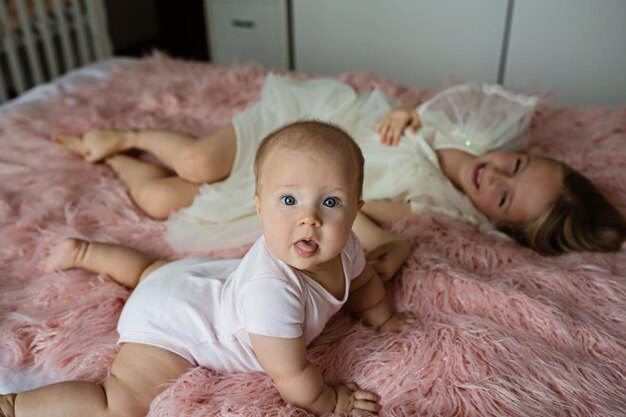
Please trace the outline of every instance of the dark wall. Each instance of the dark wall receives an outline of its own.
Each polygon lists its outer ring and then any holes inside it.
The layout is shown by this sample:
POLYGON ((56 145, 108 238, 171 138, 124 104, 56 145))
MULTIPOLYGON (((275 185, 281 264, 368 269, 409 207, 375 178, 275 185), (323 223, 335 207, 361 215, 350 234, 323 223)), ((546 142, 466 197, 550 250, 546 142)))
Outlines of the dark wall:
POLYGON ((128 56, 142 56, 150 53, 156 49, 175 57, 188 59, 205 60, 209 58, 205 26, 203 0, 181 0, 177 1, 167 0, 105 0, 106 4, 110 35, 115 55, 128 56))

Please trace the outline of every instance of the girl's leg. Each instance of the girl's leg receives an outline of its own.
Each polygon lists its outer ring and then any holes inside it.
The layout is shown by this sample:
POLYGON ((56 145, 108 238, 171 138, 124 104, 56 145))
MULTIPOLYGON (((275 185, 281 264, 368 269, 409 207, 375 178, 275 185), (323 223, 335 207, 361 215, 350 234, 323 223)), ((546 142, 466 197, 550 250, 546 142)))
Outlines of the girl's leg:
POLYGON ((86 160, 90 162, 96 162, 114 154, 134 148, 134 138, 137 132, 133 130, 93 130, 87 132, 81 136, 72 134, 60 133, 52 135, 52 141, 81 156, 86 160))
POLYGON ((58 269, 83 268, 98 273, 108 275, 117 282, 130 288, 134 288, 143 277, 156 268, 164 264, 165 260, 159 260, 140 251, 124 246, 99 242, 90 242, 73 238, 67 238, 55 247, 46 261, 46 270, 51 271, 58 269))
POLYGON ((383 229, 367 216, 360 212, 357 217, 353 226, 353 230, 359 239, 366 253, 366 257, 370 263, 379 275, 382 281, 386 282, 392 278, 409 256, 410 252, 410 246, 408 241, 402 237, 383 229))
MULTIPOLYGON (((230 175, 234 164, 236 153, 236 134, 232 124, 228 124, 215 132, 209 136, 188 143, 180 148, 177 153, 173 155, 173 161, 168 166, 176 172, 179 177, 193 183, 213 183, 224 179, 230 175)), ((145 149, 155 154, 158 158, 162 160, 156 149, 149 149, 146 147, 145 149)))
POLYGON ((136 149, 149 152, 156 156, 164 165, 173 170, 182 178, 193 183, 214 182, 224 179, 230 174, 234 162, 236 150, 236 137, 234 128, 231 123, 208 136, 200 139, 185 134, 163 131, 145 130, 141 131, 123 130, 96 130, 88 132, 81 137, 67 134, 59 134, 52 136, 54 141, 81 155, 87 160, 93 162, 101 160, 111 155, 131 149, 136 149))
POLYGON ((142 344, 127 343, 122 346, 113 363, 110 376, 103 384, 95 384, 87 382, 63 382, 18 394, 15 400, 15 417, 110 417, 119 416, 142 417, 147 415, 151 401, 164 389, 164 385, 177 379, 193 366, 188 361, 177 355, 164 349, 142 344))
POLYGON ((190 206, 199 191, 199 185, 177 177, 169 177, 165 171, 149 163, 124 155, 117 155, 106 159, 106 163, 111 166, 121 180, 126 186, 131 197, 136 204, 150 216, 157 219, 167 219, 174 211, 190 206))

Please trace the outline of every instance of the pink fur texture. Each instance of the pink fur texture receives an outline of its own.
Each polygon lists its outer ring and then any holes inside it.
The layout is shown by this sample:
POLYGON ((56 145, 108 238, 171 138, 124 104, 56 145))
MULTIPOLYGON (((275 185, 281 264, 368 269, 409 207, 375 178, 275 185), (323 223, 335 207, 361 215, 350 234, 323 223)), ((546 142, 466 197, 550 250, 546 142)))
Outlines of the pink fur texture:
MULTIPOLYGON (((319 365, 329 382, 353 381, 382 395, 382 416, 580 416, 617 417, 626 415, 626 248, 615 254, 573 254, 547 259, 514 244, 482 235, 471 227, 445 218, 425 216, 419 224, 394 224, 393 229, 412 240, 412 255, 389 287, 398 306, 418 314, 423 324, 403 334, 382 334, 364 327, 342 311, 331 320, 323 334, 310 346, 310 359, 319 365)), ((152 220, 134 206, 112 171, 102 164, 92 165, 52 144, 50 134, 63 131, 81 133, 94 128, 154 128, 175 130, 201 135, 212 132, 257 98, 266 70, 256 66, 222 67, 176 60, 157 54, 118 72, 104 82, 61 97, 41 106, 15 111, 0 118, 0 355, 1 391, 22 390, 54 381, 76 379, 100 382, 106 377, 117 349, 115 325, 128 292, 105 277, 79 270, 44 274, 43 262, 50 248, 67 235, 130 245, 163 257, 175 257, 162 238, 163 222, 152 220)), ((622 211, 626 214, 626 108, 557 108, 544 99, 532 123, 534 138, 529 151, 561 159, 589 176, 622 211)), ((284 403, 268 378, 261 374, 222 374, 197 367, 172 384, 152 403, 150 416, 307 415, 302 411, 284 403)), ((349 73, 340 78, 359 89, 378 87, 404 101, 432 94, 367 74, 349 73)), ((240 256, 246 248, 233 248, 212 255, 240 256)))

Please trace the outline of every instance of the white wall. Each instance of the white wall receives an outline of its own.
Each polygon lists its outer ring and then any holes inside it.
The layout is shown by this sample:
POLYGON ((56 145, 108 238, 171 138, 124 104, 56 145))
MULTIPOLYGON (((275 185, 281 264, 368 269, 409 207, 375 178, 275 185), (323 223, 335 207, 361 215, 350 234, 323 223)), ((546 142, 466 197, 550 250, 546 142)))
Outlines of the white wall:
POLYGON ((516 0, 514 8, 508 57, 504 80, 506 85, 526 91, 553 92, 556 101, 577 105, 601 104, 616 105, 626 105, 626 0, 516 0))
POLYGON ((451 79, 497 82, 502 59, 501 82, 514 89, 527 92, 553 92, 553 101, 571 105, 626 105, 626 0, 321 0, 292 0, 292 38, 295 69, 311 73, 335 75, 348 71, 368 71, 416 86, 434 88, 451 79), (503 54, 508 5, 513 5, 507 54, 503 54))
POLYGON ((333 75, 348 71, 368 71, 397 80, 403 83, 435 88, 450 78, 497 82, 506 16, 507 1, 496 0, 292 0, 293 47, 295 70, 333 75))

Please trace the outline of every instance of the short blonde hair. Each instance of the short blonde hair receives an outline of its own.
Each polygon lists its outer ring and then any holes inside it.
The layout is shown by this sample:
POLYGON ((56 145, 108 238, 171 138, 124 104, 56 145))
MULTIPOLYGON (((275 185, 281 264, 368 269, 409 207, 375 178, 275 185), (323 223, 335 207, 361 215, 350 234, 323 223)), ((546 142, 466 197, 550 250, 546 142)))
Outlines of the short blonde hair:
POLYGON ((511 236, 520 243, 527 246, 544 255, 556 255, 573 251, 585 251, 608 252, 619 250, 626 239, 626 222, 617 209, 610 203, 606 199, 587 178, 565 164, 558 161, 551 160, 560 166, 562 178, 562 192, 551 207, 536 219, 526 224, 499 224, 498 228, 511 236))
POLYGON ((360 199, 362 194, 364 171, 364 159, 360 148, 349 134, 339 127, 330 123, 313 120, 303 120, 287 124, 270 133, 262 140, 257 151, 254 164, 254 172, 256 180, 256 193, 259 188, 259 178, 264 163, 270 153, 277 148, 286 149, 296 149, 305 152, 311 150, 326 152, 333 155, 340 155, 344 158, 346 163, 352 163, 355 169, 354 173, 356 182, 358 199, 360 199))

